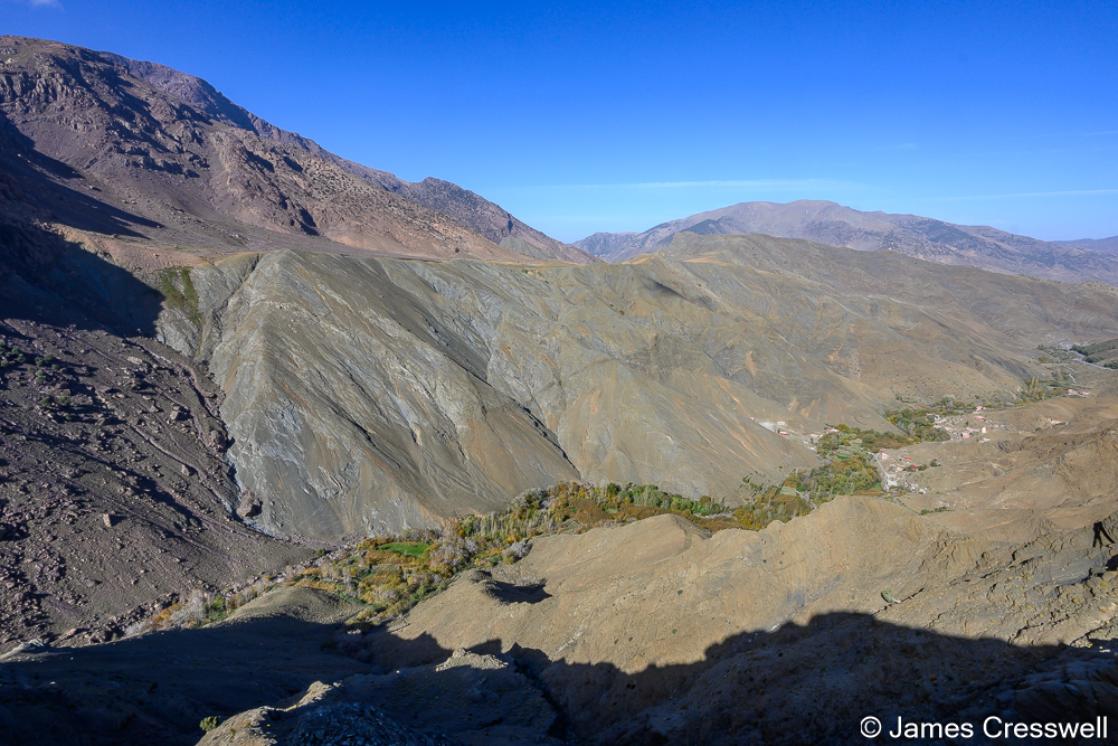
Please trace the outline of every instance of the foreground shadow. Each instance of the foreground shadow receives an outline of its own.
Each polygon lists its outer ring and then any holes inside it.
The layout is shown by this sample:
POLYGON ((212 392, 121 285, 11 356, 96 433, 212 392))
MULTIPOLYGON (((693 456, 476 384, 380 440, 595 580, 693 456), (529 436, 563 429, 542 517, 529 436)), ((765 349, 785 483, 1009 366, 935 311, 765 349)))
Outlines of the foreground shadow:
POLYGON ((152 336, 163 296, 123 269, 43 226, 48 223, 113 237, 143 238, 142 229, 159 227, 158 223, 113 207, 88 193, 89 187, 71 167, 44 155, 0 113, 0 316, 84 328, 105 328, 120 334, 152 336))
POLYGON ((199 740, 199 720, 209 715, 227 716, 237 711, 283 700, 300 692, 316 680, 331 681, 370 669, 368 665, 332 651, 336 627, 280 616, 193 630, 162 632, 108 644, 72 649, 58 649, 36 654, 28 661, 0 662, 0 742, 7 744, 188 744, 199 740))
MULTIPOLYGON (((543 652, 490 641, 471 650, 500 657, 556 711, 545 731, 524 735, 524 742, 695 743, 857 743, 860 718, 873 714, 889 726, 898 716, 913 720, 980 720, 992 714, 1023 721, 1087 720, 1101 714, 1118 715, 1118 672, 1113 655, 1058 647, 1019 647, 998 640, 958 638, 884 623, 862 613, 823 614, 804 626, 789 624, 775 631, 738 634, 708 648, 702 661, 626 672, 609 663, 584 664, 552 659, 543 652)), ((440 733, 455 739, 467 707, 500 708, 494 692, 509 684, 492 678, 455 679, 455 670, 429 665, 445 661, 454 654, 429 637, 407 640, 380 628, 359 641, 335 627, 280 617, 227 624, 202 630, 167 632, 107 645, 42 653, 0 664, 0 727, 12 743, 194 743, 202 734, 198 722, 209 714, 224 718, 247 709, 284 702, 315 681, 336 682, 356 673, 368 673, 330 692, 322 702, 371 705, 415 732, 440 733), (455 697, 453 687, 470 689, 455 697)), ((501 718, 487 714, 490 730, 501 718)))

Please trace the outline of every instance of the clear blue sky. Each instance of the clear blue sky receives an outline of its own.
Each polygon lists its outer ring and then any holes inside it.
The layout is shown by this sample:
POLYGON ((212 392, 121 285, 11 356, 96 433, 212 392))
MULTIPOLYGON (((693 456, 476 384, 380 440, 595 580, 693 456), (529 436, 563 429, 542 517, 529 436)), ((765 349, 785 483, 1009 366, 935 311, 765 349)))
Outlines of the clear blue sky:
POLYGON ((1118 1, 1086 2, 795 2, 453 2, 159 2, 96 0, 0 0, 0 31, 57 39, 167 64, 204 77, 240 104, 282 127, 301 132, 341 155, 413 180, 432 175, 455 181, 499 202, 524 220, 567 241, 597 230, 644 229, 660 221, 743 200, 831 199, 862 209, 914 212, 960 222, 991 224, 1044 238, 1118 235, 1118 1))

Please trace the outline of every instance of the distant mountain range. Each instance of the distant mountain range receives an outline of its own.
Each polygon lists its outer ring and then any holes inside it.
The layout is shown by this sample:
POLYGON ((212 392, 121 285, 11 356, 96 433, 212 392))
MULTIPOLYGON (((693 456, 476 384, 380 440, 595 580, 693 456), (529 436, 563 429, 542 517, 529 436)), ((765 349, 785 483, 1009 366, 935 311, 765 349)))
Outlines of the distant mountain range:
POLYGON ((921 216, 860 211, 831 202, 802 200, 788 203, 747 202, 663 223, 641 233, 596 233, 575 243, 587 252, 609 261, 620 261, 664 248, 680 233, 707 235, 764 234, 776 237, 806 239, 820 243, 868 251, 892 251, 929 261, 1067 281, 1097 280, 1118 284, 1118 237, 1094 240, 1048 242, 983 226, 963 226, 921 216))
MULTIPOLYGON (((280 129, 230 101, 206 81, 167 67, 53 42, 0 36, 0 170, 11 194, 24 196, 18 214, 100 236, 97 245, 119 258, 128 238, 173 251, 188 245, 195 254, 303 248, 434 258, 462 256, 508 261, 619 261, 663 248, 679 233, 719 235, 759 233, 863 250, 888 250, 926 260, 1059 280, 1118 282, 1118 238, 1047 242, 987 227, 963 226, 919 216, 860 211, 824 201, 749 202, 670 221, 640 233, 597 233, 570 246, 525 224, 499 206, 451 182, 430 178, 415 183, 341 158, 300 135, 280 129)), ((131 252, 132 260, 151 262, 150 252, 131 252)))
MULTIPOLYGON (((449 182, 431 178, 415 183, 345 160, 304 137, 280 129, 231 102, 206 81, 164 66, 48 41, 0 35, 0 131, 7 157, 31 165, 57 188, 41 183, 12 183, 13 192, 29 195, 42 220, 103 232, 110 210, 96 207, 88 197, 114 209, 121 224, 118 235, 136 234, 171 247, 185 245, 218 251, 317 246, 429 257, 461 255, 510 260, 521 258, 586 262, 593 260, 578 249, 548 237, 477 194, 449 182)), ((16 161, 0 168, 10 181, 29 174, 16 161)))

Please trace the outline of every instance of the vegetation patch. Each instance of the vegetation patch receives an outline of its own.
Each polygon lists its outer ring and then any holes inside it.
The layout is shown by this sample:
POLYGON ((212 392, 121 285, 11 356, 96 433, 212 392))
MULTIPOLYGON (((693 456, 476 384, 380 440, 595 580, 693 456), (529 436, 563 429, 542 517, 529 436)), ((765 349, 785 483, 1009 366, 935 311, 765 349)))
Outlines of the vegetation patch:
POLYGON ((1111 369, 1118 369, 1118 338, 1093 344, 1072 347, 1072 351, 1081 356, 1084 361, 1111 369))
POLYGON ((17 367, 25 364, 28 360, 27 354, 21 349, 13 343, 9 343, 7 340, 0 338, 0 369, 11 367, 17 367))
POLYGON ((396 553, 407 557, 420 558, 427 554, 432 545, 426 542, 393 542, 379 546, 381 550, 396 553))
POLYGON ((769 484, 746 477, 743 481, 743 488, 747 496, 746 504, 734 511, 735 519, 745 528, 760 529, 776 520, 787 521, 811 512, 814 508, 840 495, 868 494, 883 495, 882 478, 874 454, 884 449, 894 449, 928 441, 946 441, 951 434, 936 424, 936 417, 973 411, 974 405, 963 406, 952 399, 944 399, 931 405, 907 407, 888 411, 884 416, 900 432, 883 432, 842 424, 827 429, 817 442, 817 454, 828 462, 808 471, 794 471, 778 484, 769 484))
MULTIPOLYGON (((921 441, 920 437, 906 433, 894 433, 863 429, 843 424, 828 428, 817 443, 817 452, 822 458, 843 459, 863 453, 903 447, 921 441)), ((937 433, 927 432, 928 439, 937 440, 946 439, 937 433)), ((886 418, 897 425, 887 413, 886 418)), ((945 431, 940 430, 943 436, 947 436, 945 431)))
POLYGON ((759 530, 776 520, 787 522, 793 518, 808 514, 816 507, 840 495, 867 494, 882 494, 880 473, 871 453, 867 450, 860 437, 853 437, 854 432, 867 432, 849 428, 836 433, 845 437, 831 442, 826 449, 820 449, 821 454, 830 457, 829 463, 807 471, 794 471, 779 484, 767 484, 755 482, 748 477, 743 479, 743 485, 748 495, 747 503, 734 511, 734 518, 745 528, 759 530))
POLYGON ((261 580, 246 587, 214 594, 194 591, 131 632, 178 626, 196 627, 221 621, 237 608, 274 588, 287 585, 314 588, 362 606, 353 621, 379 623, 394 619, 425 598, 446 588, 459 573, 472 568, 485 568, 518 561, 529 553, 532 538, 562 532, 581 532, 598 526, 620 524, 664 514, 678 515, 712 531, 728 528, 750 528, 724 505, 706 496, 694 500, 652 485, 561 483, 545 489, 531 491, 519 496, 505 512, 466 516, 450 522, 441 531, 414 531, 402 536, 368 538, 352 546, 321 554, 308 565, 289 570, 284 576, 261 580))
POLYGON ((1118 357, 1118 338, 1089 345, 1081 345, 1073 346, 1072 350, 1080 354, 1089 362, 1098 362, 1103 359, 1118 357))
POLYGON ((1066 395, 1074 382, 1068 372, 1060 368, 1052 377, 1045 379, 1035 377, 1029 380, 1019 394, 1017 398, 1010 406, 1016 406, 1028 403, 1066 395))
MULTIPOLYGON (((463 571, 516 562, 528 554, 533 538, 564 532, 582 532, 599 526, 621 524, 659 515, 677 515, 711 532, 729 528, 759 530, 778 520, 788 522, 841 495, 882 495, 882 478, 874 455, 879 451, 926 441, 944 441, 951 436, 936 424, 937 418, 972 413, 976 405, 948 398, 928 405, 910 405, 887 412, 885 418, 897 428, 896 432, 875 431, 842 424, 829 429, 818 441, 817 452, 827 462, 810 470, 796 470, 775 485, 748 476, 741 481, 745 503, 734 509, 707 496, 692 499, 649 484, 603 485, 569 482, 523 493, 503 512, 469 515, 449 522, 442 530, 413 531, 403 535, 370 538, 345 548, 321 553, 307 565, 288 570, 283 576, 260 580, 249 586, 216 594, 195 592, 145 623, 144 630, 169 626, 198 626, 221 621, 241 605, 274 588, 285 585, 314 588, 361 606, 353 621, 382 624, 402 614, 424 599, 443 590, 463 571)), ((1053 388, 1038 381, 1024 391, 1048 395, 1053 388)))
POLYGON ((748 495, 746 503, 734 511, 734 518, 744 529, 759 530, 778 520, 784 522, 810 513, 815 506, 810 497, 803 494, 798 490, 799 474, 795 472, 783 482, 775 485, 754 482, 749 477, 743 478, 743 485, 748 495))
POLYGON ((197 292, 193 284, 189 268, 183 267, 174 267, 160 271, 158 277, 159 289, 167 305, 183 312, 192 323, 199 327, 203 324, 197 292))
POLYGON ((948 416, 964 414, 973 411, 974 405, 963 406, 952 399, 945 399, 933 405, 921 407, 908 407, 887 411, 884 417, 906 436, 899 446, 882 445, 886 448, 900 447, 919 442, 934 441, 945 441, 950 439, 950 434, 936 423, 937 416, 948 416))

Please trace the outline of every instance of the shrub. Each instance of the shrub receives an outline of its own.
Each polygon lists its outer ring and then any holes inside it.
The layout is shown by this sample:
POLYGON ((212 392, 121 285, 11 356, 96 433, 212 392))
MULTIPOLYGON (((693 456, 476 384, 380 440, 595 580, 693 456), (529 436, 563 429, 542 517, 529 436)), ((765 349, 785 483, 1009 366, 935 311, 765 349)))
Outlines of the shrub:
POLYGON ((410 542, 393 542, 384 544, 379 547, 380 549, 410 557, 422 557, 429 551, 431 544, 419 541, 412 541, 410 542))
POLYGON ((203 619, 203 623, 210 624, 223 620, 229 613, 231 604, 227 602, 226 598, 221 595, 217 595, 206 604, 203 619))
POLYGON ((198 589, 193 589, 188 597, 170 610, 169 621, 174 626, 192 626, 201 622, 205 617, 206 604, 207 600, 204 592, 198 589))
POLYGON ((200 327, 203 320, 199 305, 199 298, 193 283, 189 268, 180 267, 163 269, 159 274, 159 291, 163 295, 165 303, 183 312, 194 325, 200 327))

